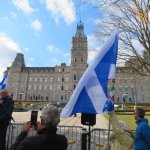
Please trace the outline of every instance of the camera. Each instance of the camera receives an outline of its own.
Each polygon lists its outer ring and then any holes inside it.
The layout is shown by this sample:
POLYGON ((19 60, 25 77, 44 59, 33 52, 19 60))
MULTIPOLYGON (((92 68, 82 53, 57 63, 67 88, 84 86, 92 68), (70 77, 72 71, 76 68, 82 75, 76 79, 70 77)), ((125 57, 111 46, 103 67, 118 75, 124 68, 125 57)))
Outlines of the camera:
POLYGON ((38 113, 38 111, 31 111, 31 120, 30 118, 31 125, 36 125, 37 121, 38 113))

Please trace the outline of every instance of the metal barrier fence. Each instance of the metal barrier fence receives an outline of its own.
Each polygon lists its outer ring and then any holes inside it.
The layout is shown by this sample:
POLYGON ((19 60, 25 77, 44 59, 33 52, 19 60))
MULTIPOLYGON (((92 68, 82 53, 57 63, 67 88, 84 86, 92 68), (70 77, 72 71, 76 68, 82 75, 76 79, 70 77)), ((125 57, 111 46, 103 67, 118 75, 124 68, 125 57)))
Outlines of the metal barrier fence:
MULTIPOLYGON (((85 131, 86 129, 82 127, 78 126, 58 126, 57 131, 58 134, 62 134, 66 136, 68 140, 68 150, 81 150, 82 138, 82 133, 83 129, 85 131)), ((91 132, 91 150, 100 150, 107 141, 108 137, 108 130, 106 129, 93 129, 91 132)), ((7 132, 6 141, 6 150, 9 150, 12 145, 15 141, 16 138, 21 132, 23 125, 22 123, 11 123, 13 124, 9 125, 7 132)), ((36 131, 31 129, 29 132, 28 136, 35 135, 36 135, 36 131)), ((88 142, 88 137, 87 140, 88 142)), ((88 136, 88 133, 87 134, 88 136)))
MULTIPOLYGON (((68 150, 80 150, 81 146, 81 140, 82 130, 83 128, 79 126, 58 126, 57 131, 58 134, 62 134, 65 135, 68 140, 68 150)), ((23 125, 22 123, 13 123, 10 125, 9 126, 7 130, 6 143, 6 150, 9 150, 12 145, 15 141, 16 137, 21 133, 23 125)), ((31 129, 29 132, 28 136, 35 135, 36 135, 36 131, 31 129)))
MULTIPOLYGON (((91 150, 101 150, 106 143, 107 145, 108 137, 108 129, 100 129, 96 128, 92 130, 91 133, 91 150)), ((110 135, 111 133, 113 131, 110 131, 110 135)))

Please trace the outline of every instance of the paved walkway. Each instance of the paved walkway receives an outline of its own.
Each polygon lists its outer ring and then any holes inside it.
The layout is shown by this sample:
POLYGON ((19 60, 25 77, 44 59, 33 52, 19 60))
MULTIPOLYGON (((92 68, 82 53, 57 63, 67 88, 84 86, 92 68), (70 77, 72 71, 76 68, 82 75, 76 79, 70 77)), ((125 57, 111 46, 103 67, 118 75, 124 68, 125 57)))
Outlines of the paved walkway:
MULTIPOLYGON (((87 126, 83 126, 81 123, 81 115, 79 114, 77 114, 77 117, 63 118, 61 118, 61 120, 59 124, 59 125, 72 126, 80 126, 85 127, 87 126)), ((13 113, 13 117, 16 123, 17 122, 26 122, 30 120, 30 118, 31 112, 29 111, 27 112, 15 112, 13 113)), ((97 115, 96 118, 96 125, 95 125, 91 128, 99 128, 108 129, 108 121, 105 119, 103 115, 97 115)), ((40 110, 38 113, 38 121, 40 120, 41 112, 40 110)))

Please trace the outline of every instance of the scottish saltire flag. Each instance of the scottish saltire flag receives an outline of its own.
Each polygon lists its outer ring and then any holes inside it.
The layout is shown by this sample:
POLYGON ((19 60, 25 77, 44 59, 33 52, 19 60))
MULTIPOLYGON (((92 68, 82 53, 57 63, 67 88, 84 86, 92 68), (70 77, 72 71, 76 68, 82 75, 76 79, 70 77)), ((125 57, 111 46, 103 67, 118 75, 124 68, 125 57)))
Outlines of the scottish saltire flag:
POLYGON ((87 69, 80 80, 71 97, 69 101, 62 111, 61 113, 61 117, 69 117, 76 113, 100 114, 107 113, 107 108, 108 108, 110 104, 110 100, 108 100, 107 93, 107 88, 108 80, 110 79, 114 79, 115 77, 115 72, 117 56, 118 48, 118 31, 114 31, 114 32, 110 37, 101 50, 94 61, 93 62, 87 69))
POLYGON ((3 90, 7 89, 7 83, 9 75, 9 71, 8 70, 6 74, 0 83, 0 91, 3 90))

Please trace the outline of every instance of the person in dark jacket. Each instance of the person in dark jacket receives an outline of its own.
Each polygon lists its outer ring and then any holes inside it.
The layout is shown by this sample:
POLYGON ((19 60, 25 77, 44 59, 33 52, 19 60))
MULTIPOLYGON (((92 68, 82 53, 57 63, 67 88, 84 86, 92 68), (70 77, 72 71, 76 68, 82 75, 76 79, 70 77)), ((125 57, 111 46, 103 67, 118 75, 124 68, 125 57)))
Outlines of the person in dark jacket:
POLYGON ((11 148, 11 150, 66 150, 68 145, 66 137, 64 135, 60 135, 56 134, 57 130, 57 126, 60 120, 60 116, 58 108, 54 106, 50 105, 48 106, 47 106, 42 110, 41 123, 38 122, 37 125, 36 129, 37 131, 37 135, 33 136, 27 137, 29 131, 31 127, 30 123, 29 122, 25 124, 24 124, 22 133, 18 136, 15 142, 11 148))
POLYGON ((13 106, 14 104, 12 98, 8 96, 7 90, 3 90, 1 91, 0 92, 0 150, 5 150, 6 136, 7 129, 11 119, 13 110, 13 106))
POLYGON ((150 126, 148 124, 148 120, 144 118, 145 116, 145 111, 141 108, 139 108, 135 110, 135 118, 137 125, 135 136, 134 145, 134 150, 150 150, 150 126))

